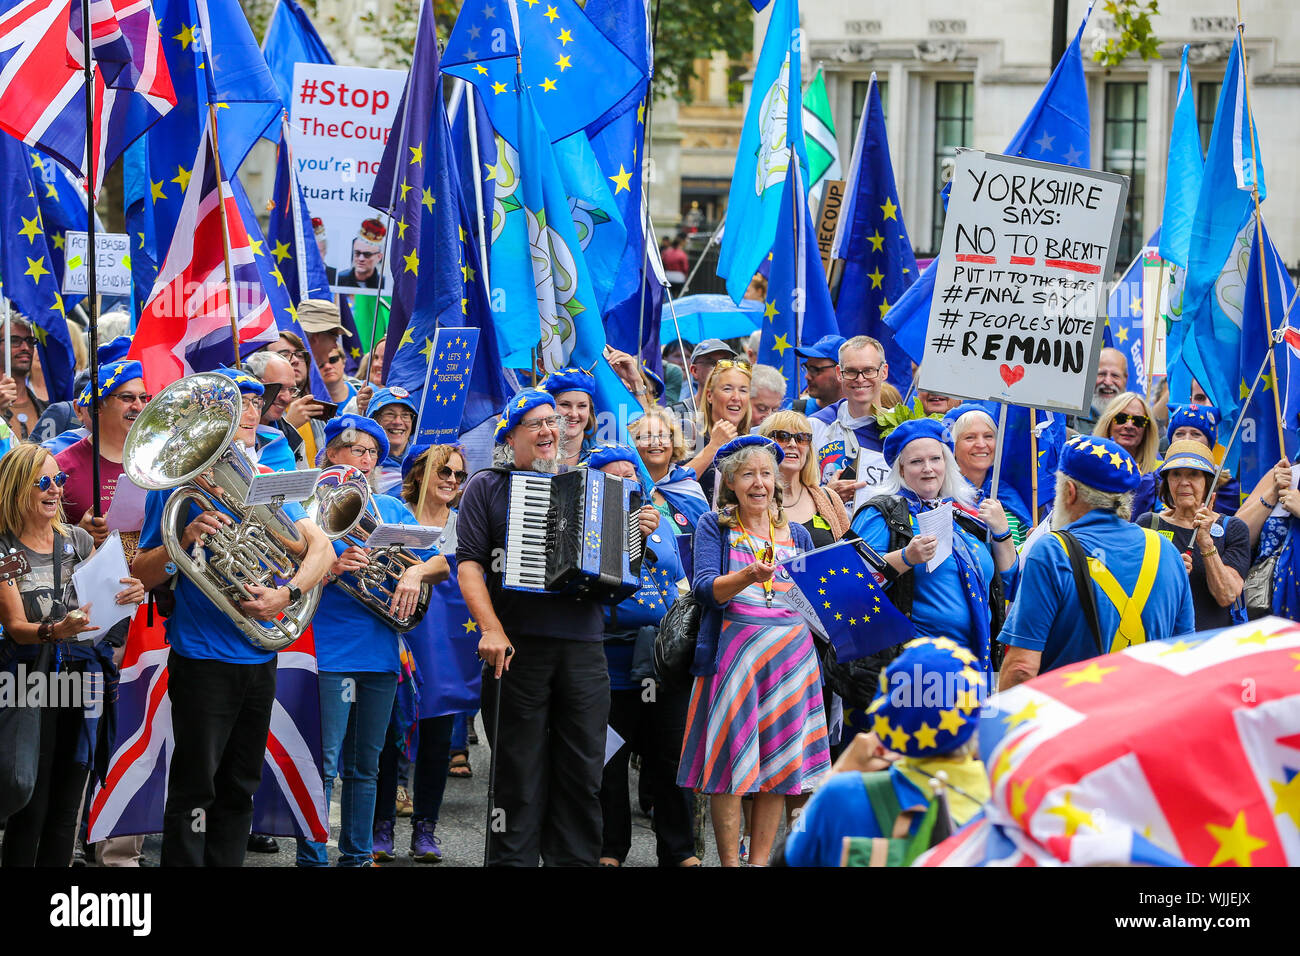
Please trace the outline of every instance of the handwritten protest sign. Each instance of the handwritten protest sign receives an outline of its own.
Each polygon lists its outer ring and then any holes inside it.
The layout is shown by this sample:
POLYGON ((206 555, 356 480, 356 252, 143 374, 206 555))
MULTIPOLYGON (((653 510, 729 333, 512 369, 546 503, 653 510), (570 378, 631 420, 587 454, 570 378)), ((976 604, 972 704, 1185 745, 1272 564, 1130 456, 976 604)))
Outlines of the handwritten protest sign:
POLYGON ((327 244, 324 258, 334 291, 355 295, 378 286, 377 266, 385 266, 384 288, 392 289, 392 269, 381 261, 388 221, 369 205, 373 183, 383 155, 406 78, 406 71, 337 66, 296 62, 290 120, 297 171, 311 214, 323 221, 327 244), (366 223, 369 219, 378 222, 380 229, 366 223), (354 244, 362 256, 354 259, 354 244))
MULTIPOLYGON (((96 293, 103 296, 131 295, 130 239, 127 234, 109 234, 96 232, 96 293)), ((65 237, 65 269, 62 292, 72 295, 84 295, 88 293, 88 232, 68 230, 65 237)))
POLYGON ((480 330, 473 328, 441 327, 429 346, 429 364, 425 386, 421 395, 416 443, 423 444, 453 441, 458 437, 480 330))
POLYGON ((1104 325, 1103 295, 1113 269, 1128 183, 1125 176, 967 150, 957 154, 921 370, 921 387, 955 397, 990 399, 1056 411, 1081 412, 1090 405, 1104 325))

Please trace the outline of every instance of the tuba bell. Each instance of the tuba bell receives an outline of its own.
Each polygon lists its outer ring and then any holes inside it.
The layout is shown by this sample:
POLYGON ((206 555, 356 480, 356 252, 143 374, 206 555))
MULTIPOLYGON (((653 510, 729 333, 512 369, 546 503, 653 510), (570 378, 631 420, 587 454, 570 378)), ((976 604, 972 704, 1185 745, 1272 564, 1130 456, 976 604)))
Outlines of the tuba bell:
POLYGON ((319 602, 320 584, 292 603, 272 622, 260 622, 243 613, 237 602, 251 598, 248 585, 272 586, 295 575, 299 566, 293 555, 305 549, 305 538, 279 504, 248 506, 244 504, 256 466, 234 440, 242 410, 242 398, 234 381, 218 372, 203 372, 180 379, 158 393, 131 426, 123 448, 123 470, 134 484, 149 491, 175 489, 164 508, 160 530, 170 559, 233 622, 254 646, 276 652, 301 637, 319 602), (181 537, 191 501, 205 512, 223 508, 236 519, 187 551, 181 546, 181 537))
MULTIPOLYGON (((366 478, 360 470, 348 465, 335 465, 322 470, 316 483, 314 496, 306 506, 307 513, 331 540, 362 547, 379 522, 366 478)), ((370 549, 370 563, 360 571, 345 573, 336 580, 340 588, 389 626, 400 632, 409 631, 422 619, 427 610, 432 594, 432 586, 424 582, 415 608, 408 617, 396 617, 390 608, 396 583, 409 567, 421 563, 421 559, 404 546, 370 549)))

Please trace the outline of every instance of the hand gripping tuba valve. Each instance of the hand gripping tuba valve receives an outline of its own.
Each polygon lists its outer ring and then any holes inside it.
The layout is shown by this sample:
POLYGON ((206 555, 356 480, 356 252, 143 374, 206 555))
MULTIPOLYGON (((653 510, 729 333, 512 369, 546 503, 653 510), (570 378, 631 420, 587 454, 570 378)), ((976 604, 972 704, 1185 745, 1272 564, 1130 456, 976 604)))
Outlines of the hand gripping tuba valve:
POLYGON ((256 621, 241 610, 238 601, 250 599, 249 585, 272 587, 292 577, 299 569, 294 554, 304 552, 305 538, 279 504, 248 506, 244 504, 256 467, 234 440, 240 421, 243 400, 233 380, 213 371, 181 378, 158 393, 132 425, 123 448, 124 471, 133 483, 148 490, 175 490, 164 507, 161 524, 162 540, 173 563, 233 622, 254 646, 276 652, 298 639, 308 626, 320 598, 319 584, 269 622, 256 621), (192 502, 205 512, 222 508, 235 520, 186 551, 180 542, 192 502))
MULTIPOLYGON (((314 520, 331 540, 340 540, 347 545, 363 546, 379 522, 364 474, 353 466, 335 465, 322 470, 315 487, 315 496, 306 506, 308 516, 314 520)), ((424 617, 432 595, 432 586, 424 583, 415 609, 408 617, 396 617, 391 610, 395 586, 403 573, 410 567, 421 562, 419 557, 405 547, 393 546, 369 550, 369 564, 359 571, 342 574, 337 580, 339 587, 388 625, 399 632, 409 631, 424 617)))

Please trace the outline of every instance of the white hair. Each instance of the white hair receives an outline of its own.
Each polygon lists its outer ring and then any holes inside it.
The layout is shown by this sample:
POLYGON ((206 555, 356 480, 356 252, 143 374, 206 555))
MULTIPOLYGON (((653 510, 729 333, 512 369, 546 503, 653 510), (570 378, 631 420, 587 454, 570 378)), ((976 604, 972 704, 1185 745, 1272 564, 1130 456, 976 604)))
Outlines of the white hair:
POLYGON ((982 409, 973 409, 964 413, 954 421, 950 428, 950 433, 955 444, 966 431, 978 423, 985 424, 997 435, 997 427, 992 417, 982 409))
POLYGON ((1131 521, 1134 492, 1120 493, 1102 491, 1084 483, 1060 470, 1056 473, 1055 496, 1053 511, 1053 528, 1065 527, 1057 524, 1058 517, 1064 522, 1066 507, 1064 496, 1066 484, 1071 482, 1075 485, 1079 500, 1091 510, 1112 512, 1122 519, 1131 521))
MULTIPOLYGON (((968 507, 975 507, 975 490, 966 479, 962 476, 952 451, 945 445, 940 442, 944 464, 944 477, 939 492, 939 497, 950 498, 968 507)), ((898 495, 904 486, 901 475, 902 449, 898 456, 894 461, 887 476, 878 487, 877 494, 898 495)))
POLYGON ((784 397, 787 385, 784 375, 777 368, 763 364, 758 364, 753 367, 750 385, 751 394, 760 391, 774 393, 784 397))

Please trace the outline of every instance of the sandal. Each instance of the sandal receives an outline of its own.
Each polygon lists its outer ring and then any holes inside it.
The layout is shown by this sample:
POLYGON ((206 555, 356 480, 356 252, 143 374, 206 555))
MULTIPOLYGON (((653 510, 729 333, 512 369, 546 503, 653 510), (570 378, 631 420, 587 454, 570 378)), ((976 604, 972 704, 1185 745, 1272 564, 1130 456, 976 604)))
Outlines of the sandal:
POLYGON ((472 778, 472 768, 469 761, 468 755, 463 752, 452 755, 448 771, 448 776, 453 778, 464 779, 472 778))

